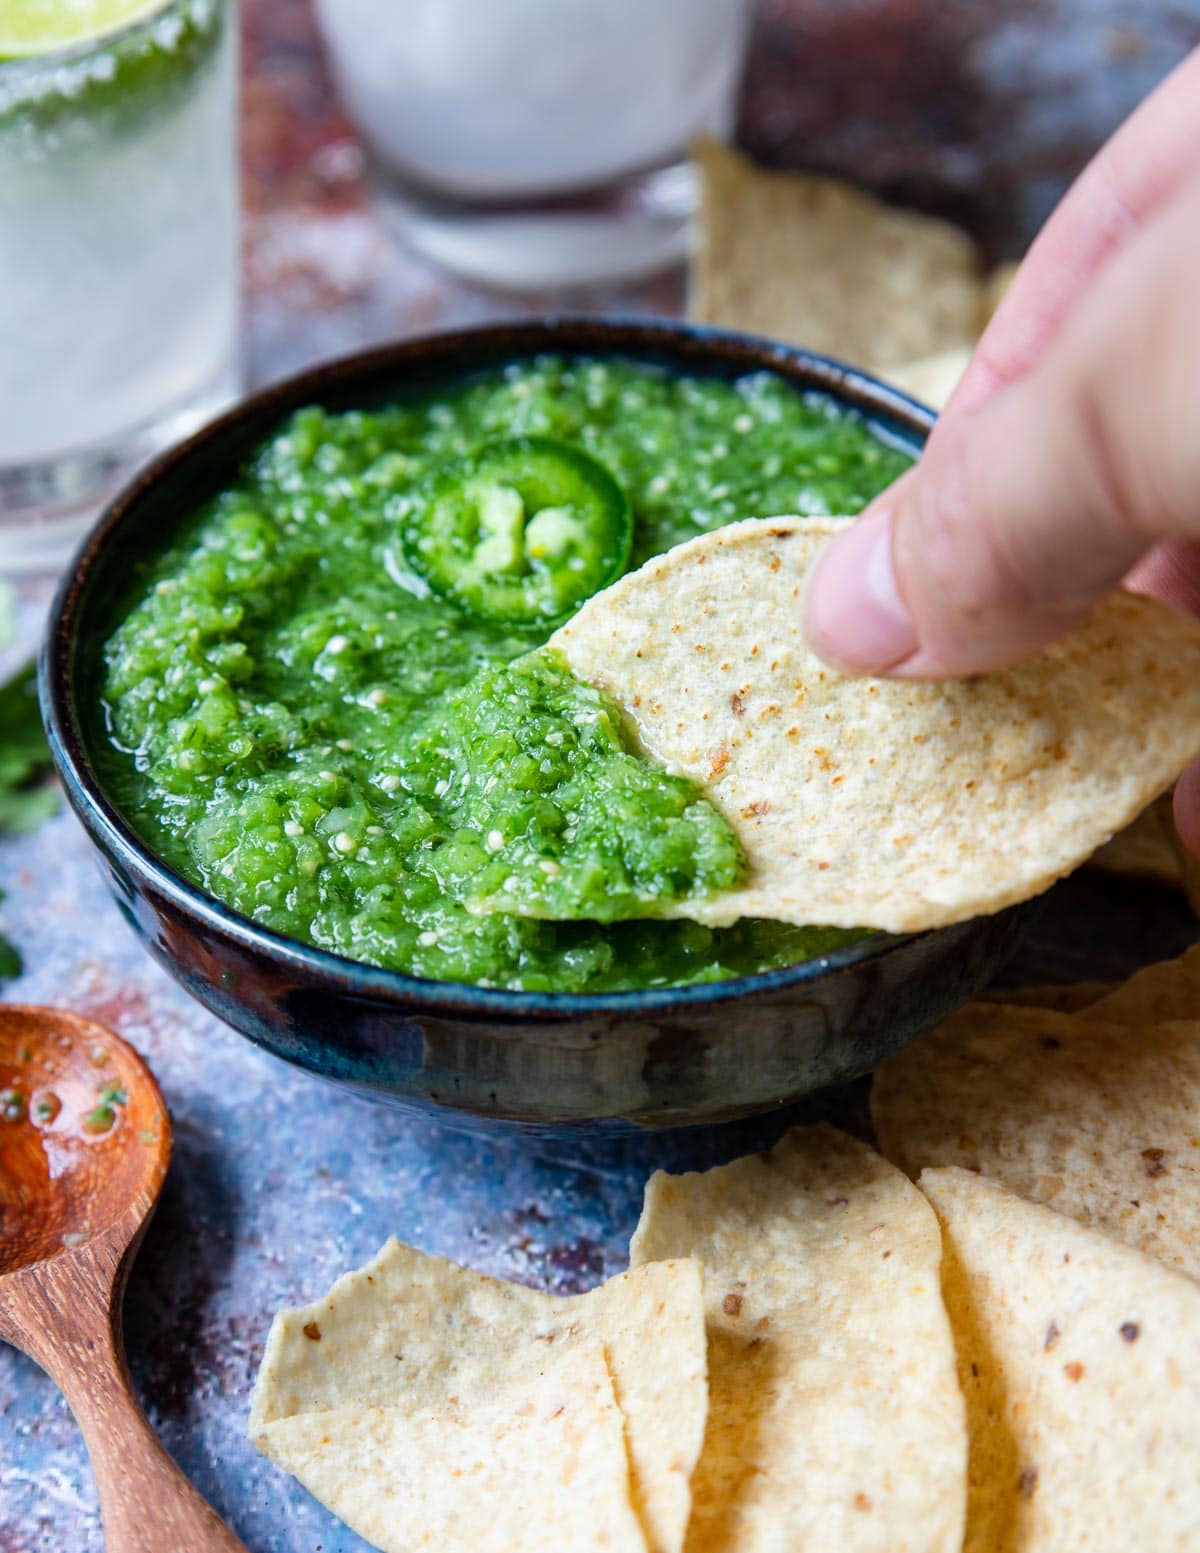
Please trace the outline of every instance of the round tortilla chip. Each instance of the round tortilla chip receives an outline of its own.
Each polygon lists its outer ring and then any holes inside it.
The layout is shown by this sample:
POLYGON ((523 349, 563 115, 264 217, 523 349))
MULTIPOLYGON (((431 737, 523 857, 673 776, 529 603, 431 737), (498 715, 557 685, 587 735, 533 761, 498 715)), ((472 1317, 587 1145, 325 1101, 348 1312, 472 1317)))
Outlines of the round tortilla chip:
POLYGON ((698 781, 739 835, 750 864, 744 885, 703 902, 671 903, 664 912, 722 926, 744 916, 902 932, 945 925, 1026 900, 1078 865, 1169 785, 1200 748, 1200 622, 1151 600, 1119 591, 1102 601, 1078 629, 1024 663, 994 673, 935 683, 849 678, 812 654, 801 635, 801 596, 815 561, 843 520, 783 517, 739 522, 680 545, 592 598, 550 641, 577 674, 613 696, 629 716, 646 751, 669 769, 698 781))

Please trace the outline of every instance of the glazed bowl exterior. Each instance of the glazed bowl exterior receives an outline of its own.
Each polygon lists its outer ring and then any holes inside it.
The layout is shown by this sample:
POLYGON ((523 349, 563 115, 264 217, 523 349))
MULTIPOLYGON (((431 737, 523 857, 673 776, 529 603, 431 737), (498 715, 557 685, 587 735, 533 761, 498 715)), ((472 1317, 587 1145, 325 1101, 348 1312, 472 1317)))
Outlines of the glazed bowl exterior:
POLYGON ((50 746, 68 798, 95 847, 115 902, 152 955, 200 1002, 257 1044, 301 1067, 382 1100, 444 1113, 558 1129, 662 1128, 724 1121, 768 1110, 862 1073, 971 995, 1017 947, 1028 906, 919 935, 869 938, 812 961, 750 977, 681 988, 588 995, 513 992, 428 980, 363 965, 277 934, 232 911, 167 867, 136 834, 104 791, 89 748, 88 709, 96 704, 107 613, 141 560, 161 546, 175 524, 231 480, 245 457, 295 409, 314 402, 333 409, 370 406, 485 368, 545 353, 622 355, 684 372, 727 377, 768 369, 798 388, 830 394, 915 452, 933 423, 929 411, 866 375, 795 348, 680 324, 556 318, 410 340, 315 368, 249 399, 151 464, 109 507, 69 570, 53 608, 43 656, 41 690, 50 746))

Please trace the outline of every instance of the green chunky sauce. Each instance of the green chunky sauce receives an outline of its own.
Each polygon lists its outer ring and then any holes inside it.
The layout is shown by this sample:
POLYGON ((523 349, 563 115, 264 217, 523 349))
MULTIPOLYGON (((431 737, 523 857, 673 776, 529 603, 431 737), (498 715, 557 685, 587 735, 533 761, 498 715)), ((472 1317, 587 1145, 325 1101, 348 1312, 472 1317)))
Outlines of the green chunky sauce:
MULTIPOLYGON (((746 921, 726 930, 652 918, 656 910, 732 886, 745 866, 735 836, 694 785, 650 766, 630 745, 615 708, 542 648, 547 626, 497 620, 437 592, 411 558, 440 478, 501 438, 550 438, 583 451, 613 475, 633 508, 631 566, 703 530, 752 514, 854 512, 906 467, 908 458, 820 396, 803 396, 768 373, 729 382, 678 377, 625 360, 539 358, 379 412, 301 411, 262 449, 237 481, 186 524, 172 549, 148 565, 105 649, 106 786, 151 847, 181 873, 259 923, 357 959, 427 977, 530 990, 603 991, 713 980, 795 962, 855 937, 843 931, 746 921)), ((502 527, 487 517, 467 554, 472 589, 482 554, 519 570, 532 564, 520 546, 494 543, 502 527)), ((585 514, 557 506, 546 526, 579 538, 585 514)))

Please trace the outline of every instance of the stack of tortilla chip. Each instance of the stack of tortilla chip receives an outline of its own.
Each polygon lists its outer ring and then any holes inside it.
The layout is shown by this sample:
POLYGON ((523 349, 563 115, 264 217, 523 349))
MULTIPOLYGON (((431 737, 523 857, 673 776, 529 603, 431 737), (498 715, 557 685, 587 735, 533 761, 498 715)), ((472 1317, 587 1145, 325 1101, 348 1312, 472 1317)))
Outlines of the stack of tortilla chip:
POLYGON ((315 1303, 275 1317, 253 1402, 250 1433, 261 1448, 360 1533, 389 1553, 570 1549, 614 1553, 1046 1553, 1200 1547, 1200 945, 1180 960, 1152 967, 1121 987, 1014 995, 1013 1002, 971 1004, 882 1067, 871 1104, 883 1155, 826 1125, 792 1131, 773 1149, 700 1174, 653 1176, 631 1248, 632 1269, 585 1295, 559 1298, 497 1281, 393 1242, 315 1303))
POLYGON ((956 1337, 971 1437, 966 1549, 972 1553, 1084 1548, 1200 1547, 1200 1028, 1199 944, 1178 960, 1151 966, 1117 988, 1051 989, 1011 1001, 970 1004, 881 1067, 872 1086, 872 1116, 882 1151, 916 1179, 943 1221, 943 1286, 956 1337))
POLYGON ((883 1153, 914 1177, 927 1167, 957 1167, 985 1174, 1017 1192, 1200 1278, 1200 945, 1179 960, 1155 965, 1074 1013, 999 1003, 969 1004, 886 1063, 877 1071, 872 1093, 872 1118, 883 1153))
POLYGON ((679 1553, 687 1524, 692 1470, 701 1448, 706 1412, 704 1320, 700 1268, 685 1258, 631 1271, 582 1296, 562 1298, 492 1279, 391 1240, 371 1263, 341 1278, 325 1298, 275 1317, 253 1399, 249 1432, 256 1443, 366 1538, 391 1553, 425 1545, 416 1532, 441 1548, 540 1547, 611 1548, 679 1553))
POLYGON ((871 1150, 829 1127, 793 1132, 771 1152, 699 1175, 651 1180, 629 1272, 582 1296, 556 1297, 501 1283, 391 1241, 373 1262, 340 1280, 325 1298, 275 1318, 253 1400, 250 1429, 255 1442, 351 1526, 388 1553, 493 1549, 649 1550, 770 1549, 787 1546, 948 1553, 960 1546, 966 1479, 966 1433, 952 1338, 939 1290, 940 1239, 934 1214, 915 1187, 871 1150))
POLYGON ((691 1255, 703 1262, 708 1329, 709 1421, 695 1477, 687 1553, 754 1552, 788 1548, 950 1553, 961 1545, 966 1461, 965 1417, 955 1377, 954 1347, 939 1288, 940 1237, 929 1205, 904 1177, 869 1148, 827 1126, 792 1132, 774 1149, 701 1174, 652 1177, 630 1255, 635 1265, 652 1265, 658 1257, 691 1255))

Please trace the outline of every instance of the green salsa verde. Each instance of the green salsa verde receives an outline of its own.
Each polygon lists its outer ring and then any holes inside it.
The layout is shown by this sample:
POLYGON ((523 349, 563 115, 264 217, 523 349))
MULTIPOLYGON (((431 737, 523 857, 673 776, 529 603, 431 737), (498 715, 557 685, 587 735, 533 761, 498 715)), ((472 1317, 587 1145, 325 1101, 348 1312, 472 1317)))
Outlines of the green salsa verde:
POLYGON ((104 650, 105 783, 146 842, 176 870, 254 921, 352 958, 426 977, 515 989, 594 992, 712 981, 794 963, 854 938, 854 932, 749 921, 716 931, 687 920, 653 920, 655 910, 733 886, 745 866, 735 835, 696 786, 653 767, 634 750, 615 707, 542 647, 555 621, 613 576, 698 533, 748 515, 855 513, 910 462, 854 414, 765 372, 734 381, 682 376, 625 359, 539 357, 376 411, 300 410, 144 570, 104 650))

